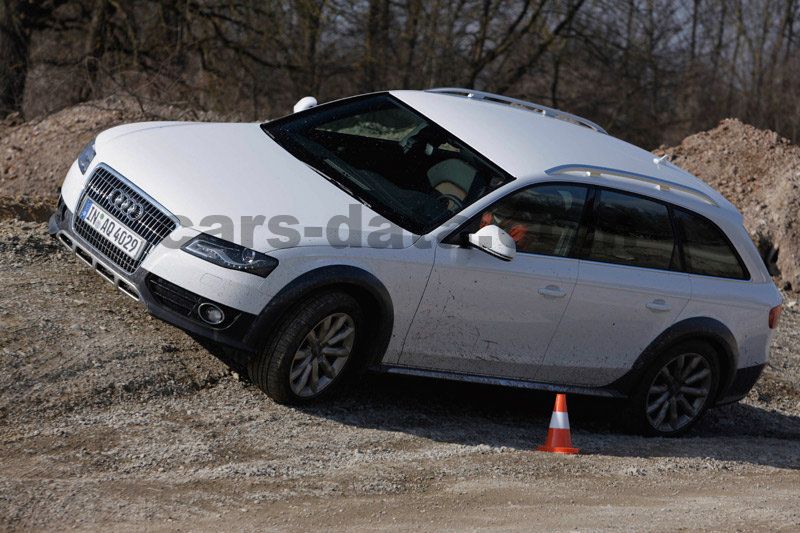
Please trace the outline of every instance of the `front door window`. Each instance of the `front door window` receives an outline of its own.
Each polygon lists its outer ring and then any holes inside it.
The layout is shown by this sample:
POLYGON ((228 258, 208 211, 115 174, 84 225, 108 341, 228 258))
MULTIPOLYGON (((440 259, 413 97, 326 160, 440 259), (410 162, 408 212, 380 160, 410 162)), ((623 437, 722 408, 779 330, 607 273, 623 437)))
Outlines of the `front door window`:
POLYGON ((480 220, 480 226, 495 224, 505 230, 515 241, 518 252, 567 257, 574 248, 587 195, 587 188, 577 185, 558 185, 554 184, 531 187, 514 193, 499 201, 483 213, 480 220))

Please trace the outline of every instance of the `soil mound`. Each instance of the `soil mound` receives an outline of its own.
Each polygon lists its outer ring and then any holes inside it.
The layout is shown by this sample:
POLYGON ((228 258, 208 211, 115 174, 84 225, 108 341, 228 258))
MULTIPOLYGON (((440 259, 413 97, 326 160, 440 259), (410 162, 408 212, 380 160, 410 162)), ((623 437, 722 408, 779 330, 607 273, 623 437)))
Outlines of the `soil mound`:
POLYGON ((656 150, 656 154, 670 153, 673 162, 704 180, 718 190, 740 209, 745 219, 745 225, 759 248, 773 275, 779 276, 785 288, 800 290, 800 179, 800 148, 772 131, 762 130, 733 119, 725 119, 714 129, 687 137, 678 146, 656 150))
POLYGON ((176 107, 144 103, 132 98, 109 97, 105 99, 76 105, 35 121, 20 122, 16 116, 11 116, 0 123, 0 195, 7 196, 23 195, 44 198, 52 201, 57 198, 60 186, 67 171, 81 149, 100 132, 113 126, 125 123, 154 120, 184 120, 207 121, 231 119, 220 115, 183 109, 176 107))
POLYGON ((0 220, 15 219, 23 221, 46 222, 56 207, 56 203, 37 198, 25 197, 10 197, 0 196, 0 220))

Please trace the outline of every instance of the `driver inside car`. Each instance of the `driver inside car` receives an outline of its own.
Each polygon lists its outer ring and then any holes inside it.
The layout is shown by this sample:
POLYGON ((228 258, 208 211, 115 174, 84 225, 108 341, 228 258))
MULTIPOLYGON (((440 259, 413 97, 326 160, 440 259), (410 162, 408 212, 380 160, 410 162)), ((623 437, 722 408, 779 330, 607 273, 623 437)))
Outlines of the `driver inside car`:
POLYGON ((517 222, 511 217, 504 217, 496 211, 485 211, 481 217, 480 222, 480 228, 493 224, 498 226, 508 233, 514 241, 518 249, 524 249, 528 234, 527 224, 517 222))

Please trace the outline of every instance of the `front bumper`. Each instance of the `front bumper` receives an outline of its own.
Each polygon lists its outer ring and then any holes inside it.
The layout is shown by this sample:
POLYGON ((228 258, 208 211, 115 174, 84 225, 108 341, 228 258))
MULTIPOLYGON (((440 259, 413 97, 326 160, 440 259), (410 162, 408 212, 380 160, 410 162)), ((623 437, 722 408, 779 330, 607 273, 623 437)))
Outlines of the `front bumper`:
POLYGON ((48 228, 50 235, 57 239, 80 259, 123 293, 144 305, 153 316, 178 327, 190 333, 216 342, 239 351, 251 353, 257 349, 244 342, 254 323, 256 315, 229 307, 194 293, 149 272, 140 266, 131 274, 126 274, 108 261, 87 242, 73 231, 72 219, 74 215, 66 206, 63 201, 59 201, 57 211, 49 218, 48 228), (222 323, 216 326, 212 326, 202 321, 197 311, 201 303, 211 303, 224 310, 226 318, 222 323))

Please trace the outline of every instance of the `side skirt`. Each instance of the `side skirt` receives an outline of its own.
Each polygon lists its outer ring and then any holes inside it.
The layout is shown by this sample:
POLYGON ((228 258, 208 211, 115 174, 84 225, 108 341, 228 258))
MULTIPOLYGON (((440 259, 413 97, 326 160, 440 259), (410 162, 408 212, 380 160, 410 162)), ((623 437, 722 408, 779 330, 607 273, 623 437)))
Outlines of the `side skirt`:
POLYGON ((369 369, 379 373, 395 374, 446 380, 485 384, 562 393, 567 393, 610 398, 628 398, 625 394, 613 389, 553 384, 533 381, 468 374, 456 372, 433 370, 391 365, 379 365, 369 369))

